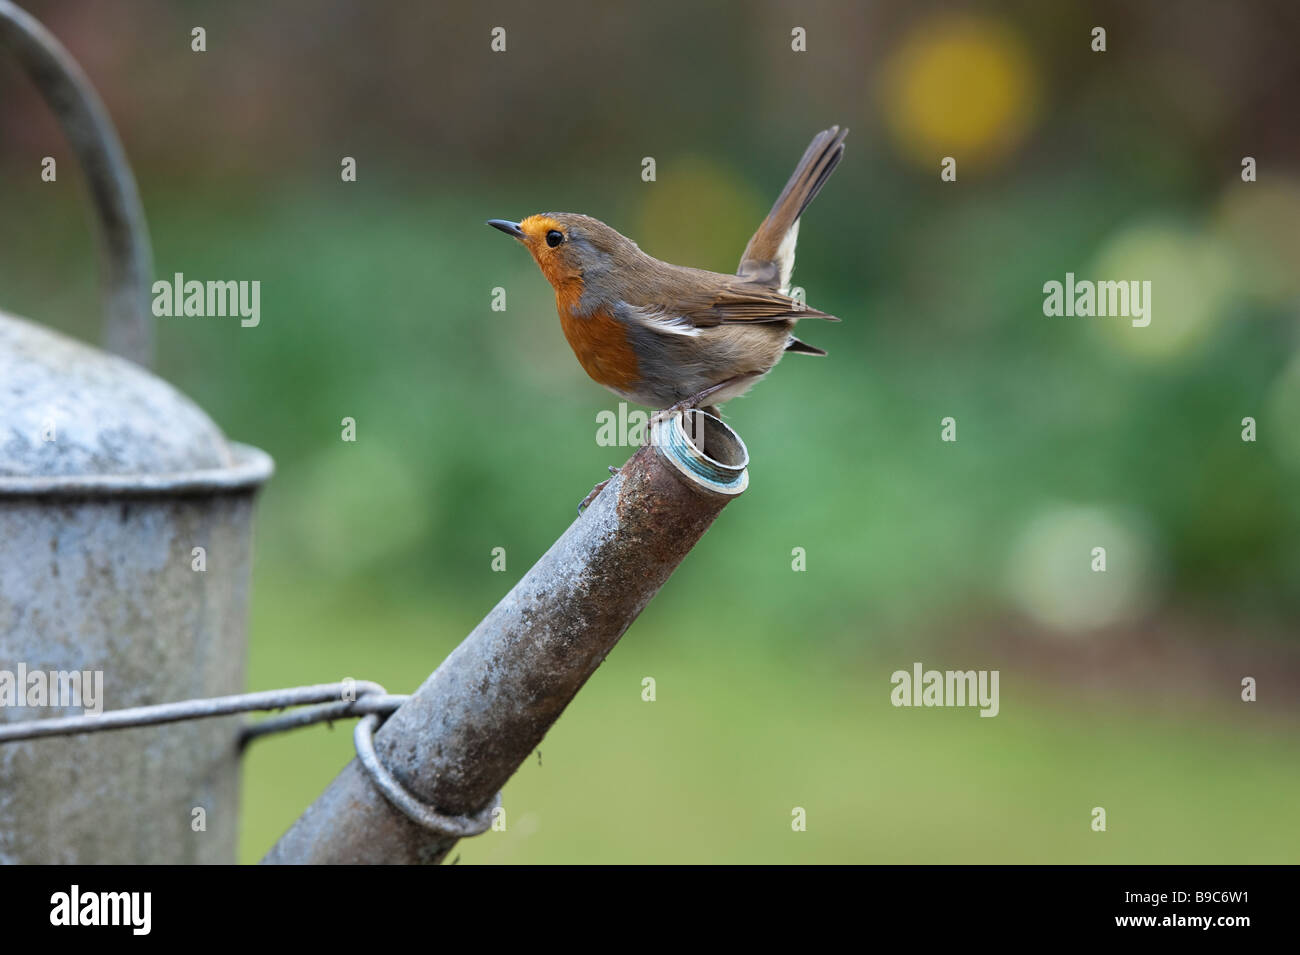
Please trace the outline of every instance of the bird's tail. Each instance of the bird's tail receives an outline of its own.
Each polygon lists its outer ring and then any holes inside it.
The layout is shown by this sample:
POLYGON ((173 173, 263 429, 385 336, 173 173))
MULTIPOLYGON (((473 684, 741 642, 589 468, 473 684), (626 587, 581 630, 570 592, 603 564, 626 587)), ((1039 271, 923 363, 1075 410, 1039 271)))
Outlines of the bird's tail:
POLYGON ((742 257, 738 273, 748 280, 777 287, 786 287, 793 268, 795 242, 799 218, 818 193, 842 158, 847 130, 834 125, 814 137, 770 212, 751 239, 742 257))
POLYGON ((825 356, 828 354, 825 350, 801 341, 791 336, 784 350, 793 353, 799 353, 817 356, 825 356))

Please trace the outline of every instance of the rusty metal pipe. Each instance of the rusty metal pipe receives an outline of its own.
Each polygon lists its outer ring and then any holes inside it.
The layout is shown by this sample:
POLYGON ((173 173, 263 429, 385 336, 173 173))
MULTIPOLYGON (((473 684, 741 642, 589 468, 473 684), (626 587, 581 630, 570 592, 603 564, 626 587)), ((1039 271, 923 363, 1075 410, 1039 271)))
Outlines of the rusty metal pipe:
MULTIPOLYGON (((639 449, 577 520, 374 736, 381 762, 409 793, 444 815, 470 815, 488 805, 703 534, 727 502, 746 488, 748 456, 739 437, 720 420, 696 410, 655 423, 650 444, 639 449)), ((273 864, 437 864, 458 840, 418 826, 390 804, 353 760, 273 847, 262 862, 273 864)))

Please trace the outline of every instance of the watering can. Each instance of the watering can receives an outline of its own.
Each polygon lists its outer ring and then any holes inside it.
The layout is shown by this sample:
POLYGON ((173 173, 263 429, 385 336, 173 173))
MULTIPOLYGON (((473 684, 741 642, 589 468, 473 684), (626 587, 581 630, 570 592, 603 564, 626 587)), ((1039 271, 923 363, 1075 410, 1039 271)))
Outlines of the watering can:
MULTIPOLYGON (((274 467, 265 452, 230 441, 199 407, 149 370, 152 324, 149 308, 151 256, 142 208, 117 135, 89 81, 64 49, 39 23, 8 0, 0 0, 0 58, 16 58, 54 110, 88 180, 105 253, 105 352, 0 310, 0 724, 237 693, 243 691, 254 499, 274 467)), ((235 860, 239 797, 238 716, 95 734, 16 742, 0 746, 0 861, 8 863, 230 863, 235 860)))

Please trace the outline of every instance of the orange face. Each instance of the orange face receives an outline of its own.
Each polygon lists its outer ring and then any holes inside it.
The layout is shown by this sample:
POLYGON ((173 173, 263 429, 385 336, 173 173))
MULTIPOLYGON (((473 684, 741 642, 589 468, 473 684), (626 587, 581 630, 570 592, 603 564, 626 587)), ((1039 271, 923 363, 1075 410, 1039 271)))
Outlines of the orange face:
POLYGON ((582 270, 574 260, 568 242, 568 231, 562 223, 547 215, 537 214, 524 219, 518 224, 523 236, 519 237, 527 247, 547 279, 558 290, 581 278, 582 270))
POLYGON ((575 285, 579 295, 581 291, 582 265, 579 245, 571 242, 570 226, 560 214, 551 215, 537 214, 528 217, 517 223, 506 220, 489 220, 488 224, 514 237, 527 247, 546 278, 558 292, 563 291, 573 294, 575 285))

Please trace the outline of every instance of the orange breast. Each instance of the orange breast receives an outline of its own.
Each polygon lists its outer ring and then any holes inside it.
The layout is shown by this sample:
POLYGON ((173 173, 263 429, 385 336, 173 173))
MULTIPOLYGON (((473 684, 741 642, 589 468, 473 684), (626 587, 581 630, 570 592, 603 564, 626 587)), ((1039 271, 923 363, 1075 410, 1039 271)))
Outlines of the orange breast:
POLYGON ((618 389, 627 389, 639 380, 639 371, 636 353, 630 346, 625 328, 606 311, 599 311, 587 316, 574 315, 571 308, 577 301, 581 291, 570 287, 557 290, 556 301, 563 332, 579 362, 590 377, 602 386, 618 389))

